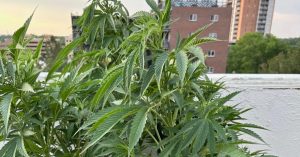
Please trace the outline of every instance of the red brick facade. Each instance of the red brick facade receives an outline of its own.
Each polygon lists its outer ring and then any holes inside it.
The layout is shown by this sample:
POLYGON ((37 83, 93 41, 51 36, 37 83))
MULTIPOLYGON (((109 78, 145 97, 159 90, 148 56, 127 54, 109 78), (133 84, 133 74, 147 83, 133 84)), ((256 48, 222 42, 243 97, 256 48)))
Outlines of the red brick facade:
POLYGON ((241 0, 240 14, 240 18, 238 27, 238 31, 237 35, 238 39, 245 35, 247 33, 252 32, 256 32, 257 22, 258 15, 259 11, 260 0, 241 0))
POLYGON ((215 51, 215 57, 207 57, 206 62, 207 66, 213 68, 215 73, 226 73, 226 65, 228 52, 229 42, 228 43, 229 37, 231 19, 232 9, 229 5, 229 7, 215 7, 211 8, 193 7, 173 7, 172 10, 171 18, 174 22, 170 26, 171 31, 170 34, 170 47, 173 48, 176 46, 176 37, 179 32, 181 38, 189 36, 189 34, 195 31, 205 25, 211 23, 211 15, 218 15, 219 17, 218 21, 216 22, 209 28, 203 33, 202 32, 201 37, 205 37, 209 36, 209 33, 217 33, 217 38, 224 41, 220 41, 212 43, 205 44, 200 46, 206 55, 210 49, 215 51), (197 21, 190 21, 190 16, 193 14, 197 14, 197 21))

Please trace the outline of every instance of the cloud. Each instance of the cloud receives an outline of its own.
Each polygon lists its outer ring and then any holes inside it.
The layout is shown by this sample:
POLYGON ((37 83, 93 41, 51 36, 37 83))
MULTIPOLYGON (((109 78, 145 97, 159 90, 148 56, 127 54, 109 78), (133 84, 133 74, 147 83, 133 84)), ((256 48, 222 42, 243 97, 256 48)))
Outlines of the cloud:
POLYGON ((272 33, 276 36, 281 38, 300 37, 300 28, 299 30, 300 22, 300 14, 295 14, 283 13, 275 12, 274 15, 272 30, 272 33))

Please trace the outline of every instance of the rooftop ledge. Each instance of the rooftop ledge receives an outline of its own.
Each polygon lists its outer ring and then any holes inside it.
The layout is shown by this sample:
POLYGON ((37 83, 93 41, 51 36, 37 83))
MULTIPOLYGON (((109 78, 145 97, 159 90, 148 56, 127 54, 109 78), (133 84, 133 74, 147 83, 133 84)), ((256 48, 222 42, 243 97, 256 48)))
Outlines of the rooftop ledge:
MULTIPOLYGON (((260 89, 300 89, 300 74, 208 74, 208 76, 211 80, 215 81, 224 82, 226 87, 231 88, 238 88, 243 89, 247 88, 260 89)), ((47 74, 48 73, 45 72, 41 73, 38 79, 41 80, 45 80, 47 74)))
POLYGON ((251 88, 272 89, 300 89, 300 74, 208 74, 208 76, 211 80, 216 81, 224 82, 226 87, 231 88, 251 88))

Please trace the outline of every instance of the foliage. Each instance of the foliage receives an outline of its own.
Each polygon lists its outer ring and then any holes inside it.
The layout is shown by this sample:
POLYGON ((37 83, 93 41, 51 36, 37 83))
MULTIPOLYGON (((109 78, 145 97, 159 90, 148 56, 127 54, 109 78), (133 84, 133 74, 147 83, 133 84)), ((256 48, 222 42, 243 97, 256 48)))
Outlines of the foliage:
POLYGON ((287 49, 287 45, 275 37, 271 35, 263 36, 262 34, 258 33, 248 33, 237 42, 236 45, 232 46, 230 49, 228 60, 227 72, 246 73, 260 73, 262 64, 267 63, 268 60, 276 56, 280 53, 286 53, 287 49))
POLYGON ((284 73, 293 74, 291 73, 299 74, 300 72, 300 48, 289 48, 287 53, 281 53, 278 55, 269 60, 268 60, 267 64, 264 64, 262 71, 266 73, 284 73))
POLYGON ((285 39, 281 39, 281 41, 288 45, 290 46, 288 47, 296 48, 300 48, 300 38, 287 38, 285 39))
POLYGON ((50 70, 49 69, 57 56, 57 55, 65 45, 66 44, 63 37, 58 37, 52 36, 51 35, 50 40, 45 41, 45 45, 47 53, 41 55, 41 60, 42 60, 46 63, 47 67, 43 69, 45 70, 44 71, 50 70))
MULTIPOLYGON (((114 0, 94 0, 86 10, 82 18, 84 31, 81 38, 77 39, 60 51, 45 80, 41 81, 36 80, 40 72, 36 67, 36 63, 40 55, 40 51, 31 53, 25 47, 24 35, 29 25, 31 18, 13 35, 14 43, 6 50, 1 51, 0 67, 1 127, 1 140, 5 145, 0 151, 0 156, 10 157, 19 156, 55 156, 59 157, 124 156, 226 156, 238 157, 245 156, 264 156, 261 152, 251 153, 240 146, 242 144, 251 144, 251 142, 242 140, 241 135, 247 134, 263 141, 252 129, 265 129, 256 125, 244 123, 241 115, 250 109, 240 109, 234 104, 228 105, 229 101, 239 93, 233 93, 226 96, 221 95, 222 83, 212 82, 205 76, 205 68, 202 51, 196 46, 214 39, 198 39, 199 35, 206 27, 200 29, 186 39, 178 39, 177 47, 173 50, 167 50, 163 48, 164 34, 164 28, 170 23, 169 18, 171 6, 171 1, 167 0, 165 10, 160 10, 154 0, 147 0, 148 5, 153 9, 154 13, 139 12, 130 18, 132 24, 126 25, 126 20, 119 21, 124 9, 120 10, 121 2, 114 0), (108 30, 101 36, 91 37, 94 23, 101 22, 102 18, 98 18, 98 14, 105 14, 105 18, 110 17, 108 30), (72 62, 67 63, 66 58, 73 49, 89 42, 89 51, 81 51, 77 53, 72 62), (117 21, 125 23, 125 27, 129 27, 130 33, 118 39, 116 33, 120 31, 116 25, 117 21), (150 51, 152 55, 153 65, 145 66, 145 53, 150 51), (115 44, 111 43, 111 33, 116 35, 113 39, 115 44), (61 68, 61 73, 55 72, 61 68)), ((122 19, 130 19, 126 15, 122 15, 122 19)))

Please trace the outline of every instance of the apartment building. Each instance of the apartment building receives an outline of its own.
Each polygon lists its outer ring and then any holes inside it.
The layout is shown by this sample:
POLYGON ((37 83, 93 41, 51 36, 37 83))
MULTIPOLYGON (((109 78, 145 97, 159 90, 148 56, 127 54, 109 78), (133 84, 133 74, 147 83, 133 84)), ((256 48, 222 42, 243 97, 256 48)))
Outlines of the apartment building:
POLYGON ((77 13, 72 13, 71 15, 72 31, 72 36, 73 40, 80 37, 81 33, 79 23, 78 25, 78 21, 80 18, 82 16, 77 13))
POLYGON ((247 33, 252 32, 259 32, 264 34, 268 34, 271 33, 272 22, 275 4, 275 0, 230 0, 230 3, 232 3, 232 17, 230 35, 230 42, 234 43, 240 38, 247 33))
MULTIPOLYGON (((33 38, 33 40, 32 38, 26 46, 28 48, 34 51, 37 49, 39 42, 43 39, 41 38, 33 38)), ((46 39, 45 41, 45 38, 42 44, 41 53, 42 55, 47 53, 46 39)))
POLYGON ((2 49, 6 49, 12 42, 12 40, 10 38, 6 38, 6 40, 5 38, 3 42, 0 41, 0 51, 2 49))
MULTIPOLYGON (((208 68, 209 73, 225 73, 226 69, 226 65, 229 45, 229 36, 231 20, 232 12, 232 8, 231 3, 229 3, 225 0, 224 1, 216 0, 173 0, 172 5, 171 20, 173 21, 169 29, 168 45, 171 49, 176 46, 176 42, 177 34, 179 34, 182 38, 187 37, 200 28, 208 24, 215 23, 202 33, 200 37, 210 37, 220 39, 221 41, 204 44, 200 46, 207 57, 206 60, 206 64, 208 68)), ((164 1, 158 1, 162 8, 164 1)))

